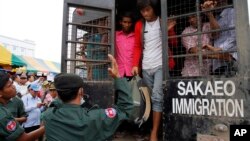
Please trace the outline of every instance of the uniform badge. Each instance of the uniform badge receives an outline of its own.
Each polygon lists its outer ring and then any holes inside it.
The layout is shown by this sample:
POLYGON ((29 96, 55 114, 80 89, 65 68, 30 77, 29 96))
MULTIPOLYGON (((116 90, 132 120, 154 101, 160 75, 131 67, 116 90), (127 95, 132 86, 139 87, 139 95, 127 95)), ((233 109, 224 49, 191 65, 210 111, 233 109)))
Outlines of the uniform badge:
POLYGON ((13 120, 8 122, 6 127, 7 131, 10 131, 11 132, 15 130, 16 128, 16 122, 13 120))
POLYGON ((115 117, 117 112, 116 111, 114 108, 109 108, 105 109, 105 111, 106 115, 110 118, 114 118, 115 117))

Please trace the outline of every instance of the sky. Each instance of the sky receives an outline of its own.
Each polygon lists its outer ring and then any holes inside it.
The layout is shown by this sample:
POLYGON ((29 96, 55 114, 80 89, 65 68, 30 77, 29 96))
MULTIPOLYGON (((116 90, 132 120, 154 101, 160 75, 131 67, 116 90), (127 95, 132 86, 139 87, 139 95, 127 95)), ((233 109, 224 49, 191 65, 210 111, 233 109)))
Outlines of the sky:
MULTIPOLYGON (((45 60, 49 60, 57 62, 60 62, 61 56, 61 50, 62 28, 63 6, 63 0, 0 0, 0 34, 6 36, 22 40, 26 39, 34 41, 36 45, 35 52, 35 57, 40 58, 45 60)), ((248 0, 248 8, 250 5, 250 0, 248 0)), ((250 12, 250 7, 249 9, 249 14, 250 12)), ((250 13, 249 15, 249 20, 250 18, 250 13)))
POLYGON ((35 57, 56 62, 60 62, 61 56, 62 28, 63 6, 63 0, 0 0, 0 35, 15 38, 21 40, 25 40, 25 39, 34 41, 36 45, 35 50, 35 57))

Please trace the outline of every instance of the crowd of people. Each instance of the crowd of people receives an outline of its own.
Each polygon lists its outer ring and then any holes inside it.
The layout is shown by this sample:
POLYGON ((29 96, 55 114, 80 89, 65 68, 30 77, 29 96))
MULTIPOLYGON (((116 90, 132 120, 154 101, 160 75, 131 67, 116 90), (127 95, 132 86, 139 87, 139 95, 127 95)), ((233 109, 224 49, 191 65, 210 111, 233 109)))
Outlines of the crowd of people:
MULTIPOLYGON (((199 54, 200 50, 203 60, 200 66, 199 60, 197 56, 189 56, 185 58, 184 67, 182 70, 182 76, 206 76, 211 74, 214 75, 228 75, 234 73, 236 68, 232 66, 230 62, 233 62, 237 60, 236 45, 236 35, 235 30, 228 30, 221 32, 214 32, 205 34, 201 34, 200 40, 197 35, 187 36, 183 36, 181 41, 183 45, 186 49, 186 54, 199 54), (200 43, 201 49, 198 48, 199 41, 200 43)), ((213 11, 208 11, 218 7, 225 6, 229 4, 227 0, 221 0, 213 1, 205 0, 204 4, 201 4, 201 10, 206 11, 204 15, 208 20, 208 22, 204 22, 201 20, 205 17, 201 16, 198 18, 196 14, 188 16, 189 26, 185 28, 181 35, 183 35, 197 32, 199 28, 204 33, 213 30, 225 29, 235 27, 235 12, 234 8, 228 8, 220 10, 220 13, 214 16, 213 11), (200 22, 200 27, 198 26, 198 22, 200 22)))
MULTIPOLYGON (((67 140, 105 140, 113 134, 121 121, 129 119, 133 107, 132 98, 130 94, 130 88, 127 83, 126 79, 120 78, 116 61, 112 55, 108 55, 112 63, 112 67, 108 70, 110 74, 114 79, 116 92, 118 95, 118 100, 116 105, 112 107, 104 109, 96 108, 89 109, 80 107, 84 101, 83 80, 79 75, 63 73, 57 75, 54 80, 54 83, 49 84, 49 88, 51 97, 53 100, 53 94, 55 89, 59 98, 54 97, 54 101, 51 100, 52 103, 46 103, 40 99, 46 95, 38 95, 42 87, 39 83, 40 81, 35 81, 28 85, 27 84, 28 93, 21 95, 21 99, 17 97, 18 90, 14 85, 13 81, 6 72, 0 72, 0 139, 2 140, 33 141, 44 136, 44 132, 47 141, 54 140, 66 141, 67 140), (17 111, 19 106, 20 109, 21 117, 14 117, 15 115, 10 113, 17 111), (19 102, 12 104, 15 99, 19 99, 19 102), (18 105, 18 106, 10 108, 9 105, 18 105)), ((42 84, 48 84, 44 80, 42 84)), ((24 78, 24 74, 21 74, 22 78, 24 78)), ((44 91, 46 91, 46 87, 44 86, 44 91)))
MULTIPOLYGON (((120 31, 116 31, 115 52, 115 57, 108 55, 112 62, 112 68, 109 68, 109 72, 115 81, 115 89, 118 94, 116 105, 112 107, 105 109, 94 108, 90 110, 81 107, 83 100, 84 92, 83 81, 79 76, 72 74, 60 74, 56 76, 54 82, 47 81, 45 77, 40 77, 36 79, 32 75, 28 76, 25 74, 9 76, 1 71, 0 84, 0 140, 32 140, 37 139, 43 135, 46 130, 46 137, 48 141, 53 140, 105 140, 112 135, 123 120, 129 119, 133 105, 128 83, 133 77, 138 75, 142 76, 144 82, 152 91, 151 97, 152 109, 152 127, 149 139, 151 141, 159 141, 158 137, 163 109, 163 92, 162 37, 161 23, 160 14, 157 10, 157 0, 137 0, 138 8, 142 17, 139 21, 135 21, 132 13, 128 11, 121 14, 119 23, 122 27, 120 31), (54 106, 50 106, 52 102, 54 106)), ((237 54, 232 52, 226 53, 224 52, 236 50, 236 45, 235 30, 231 30, 211 33, 202 34, 200 38, 196 35, 182 37, 181 42, 186 49, 186 54, 197 54, 202 52, 203 62, 203 66, 201 69, 197 56, 187 56, 184 63, 184 67, 182 71, 182 76, 197 76, 206 75, 210 73, 217 74, 227 73, 231 68, 225 62, 237 60, 237 54), (198 47, 199 43, 198 39, 201 39, 202 49, 198 47), (214 52, 218 54, 206 54, 206 52, 214 52)), ((206 23, 202 23, 198 28, 198 15, 190 15, 188 18, 189 26, 184 29, 182 35, 194 33, 200 28, 204 32, 227 28, 234 27, 235 19, 234 8, 225 8, 217 16, 210 10, 216 7, 228 5, 227 0, 205 0, 201 5, 201 9, 205 11, 205 15, 210 20, 206 23)), ((172 56, 172 48, 177 46, 178 39, 174 38, 170 38, 168 42, 168 52, 169 60, 168 65, 170 70, 174 68, 175 62, 172 56)), ((176 20, 167 20, 167 28, 168 36, 172 36, 176 35, 175 28, 176 20)))
POLYGON ((15 120, 16 121, 22 126, 25 132, 25 133, 29 133, 35 130, 40 128, 41 122, 41 116, 42 112, 44 112, 54 99, 57 98, 57 93, 54 85, 53 82, 49 81, 46 80, 46 76, 42 76, 38 77, 33 74, 29 75, 25 73, 17 74, 6 73, 5 75, 1 73, 1 83, 5 83, 3 79, 8 77, 11 85, 13 84, 12 88, 11 86, 9 87, 13 89, 11 90, 16 92, 14 97, 10 97, 9 101, 7 101, 6 105, 2 105, 4 106, 9 110, 15 120))

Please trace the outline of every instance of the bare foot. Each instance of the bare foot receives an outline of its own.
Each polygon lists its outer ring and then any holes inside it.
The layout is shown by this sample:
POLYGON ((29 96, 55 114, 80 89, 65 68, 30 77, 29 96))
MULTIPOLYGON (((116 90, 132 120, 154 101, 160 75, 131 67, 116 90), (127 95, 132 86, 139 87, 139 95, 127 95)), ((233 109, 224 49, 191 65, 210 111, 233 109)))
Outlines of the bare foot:
POLYGON ((158 141, 157 134, 157 133, 151 131, 150 140, 151 141, 158 141))

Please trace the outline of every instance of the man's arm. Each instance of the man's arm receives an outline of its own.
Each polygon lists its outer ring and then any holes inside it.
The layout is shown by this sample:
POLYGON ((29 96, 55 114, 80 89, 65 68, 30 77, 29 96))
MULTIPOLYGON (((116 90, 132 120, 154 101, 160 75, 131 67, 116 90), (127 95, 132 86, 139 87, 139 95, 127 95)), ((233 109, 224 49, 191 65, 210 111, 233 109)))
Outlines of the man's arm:
MULTIPOLYGON (((215 18, 212 11, 207 12, 205 13, 209 20, 210 26, 212 30, 220 29, 220 25, 219 24, 215 18)), ((210 10, 215 8, 217 4, 215 1, 209 0, 207 1, 206 1, 201 5, 202 11, 206 10, 210 10)), ((219 32, 213 32, 212 35, 213 38, 218 38, 219 36, 219 32)))
POLYGON ((27 133, 23 132, 17 139, 16 141, 33 141, 37 139, 45 133, 45 127, 43 126, 38 129, 29 133, 27 133))
POLYGON ((7 109, 2 108, 1 110, 0 108, 0 113, 2 118, 0 121, 0 138, 3 138, 7 140, 24 141, 33 141, 37 139, 44 134, 45 130, 44 127, 40 127, 39 129, 34 131, 30 133, 25 133, 24 130, 20 125, 9 112, 7 109))
POLYGON ((27 95, 25 96, 23 96, 22 99, 24 105, 25 111, 25 112, 29 112, 33 110, 33 109, 40 108, 42 106, 41 103, 40 103, 33 105, 34 104, 30 105, 28 103, 28 99, 27 95))
POLYGON ((27 113, 25 111, 24 105, 22 100, 18 98, 17 100, 18 102, 18 115, 17 113, 18 117, 14 117, 16 118, 14 119, 20 123, 22 123, 26 121, 27 119, 27 113))
MULTIPOLYGON (((173 48, 176 47, 177 47, 178 43, 178 42, 177 38, 170 38, 169 40, 168 38, 168 43, 169 47, 173 48)), ((168 35, 169 37, 177 35, 176 34, 176 33, 174 29, 175 23, 174 26, 172 28, 168 29, 168 35)))
POLYGON ((124 78, 117 78, 113 81, 115 81, 115 91, 118 95, 117 100, 117 105, 104 109, 97 109, 91 110, 88 112, 88 116, 92 119, 89 124, 92 130, 88 130, 84 133, 91 135, 91 132, 95 131, 99 131, 98 136, 88 136, 88 140, 105 140, 114 134, 115 131, 122 121, 127 120, 131 117, 132 110, 133 106, 132 98, 130 92, 130 91, 127 80, 124 78))
POLYGON ((133 58, 133 63, 132 74, 135 75, 139 74, 139 64, 141 60, 142 54, 142 47, 143 49, 141 39, 143 35, 141 35, 143 31, 141 30, 143 30, 142 27, 143 29, 142 25, 143 25, 142 21, 138 21, 135 26, 135 41, 134 45, 133 58))
MULTIPOLYGON (((198 52, 198 47, 196 47, 197 45, 196 40, 195 42, 193 38, 192 37, 194 36, 185 36, 181 38, 182 45, 186 48, 186 53, 194 54, 198 52)), ((189 33, 187 27, 182 33, 182 35, 188 34, 189 33)))
MULTIPOLYGON (((106 125, 110 124, 116 126, 117 128, 120 122, 119 121, 128 119, 131 116, 133 107, 133 103, 131 93, 131 88, 130 88, 126 79, 121 79, 118 72, 118 66, 115 59, 114 60, 113 56, 109 55, 109 57, 112 63, 112 68, 109 68, 109 72, 114 79, 115 89, 115 94, 116 92, 118 96, 117 101, 117 103, 115 107, 115 109, 117 113, 113 119, 114 120, 105 120, 107 124, 103 123, 106 125)), ((109 112, 106 108, 105 112, 106 114, 106 118, 110 118, 109 116, 109 112)), ((113 128, 113 130, 114 132, 116 128, 113 128)), ((107 127, 109 128, 108 125, 107 127)))
POLYGON ((123 115, 124 113, 124 118, 128 119, 131 116, 133 107, 133 103, 131 95, 131 89, 128 84, 128 83, 126 79, 124 79, 119 78, 115 80, 115 94, 116 92, 118 96, 117 101, 117 105, 116 103, 117 107, 119 113, 120 111, 123 115))
MULTIPOLYGON (((224 31, 222 31, 227 33, 226 38, 226 39, 223 43, 223 47, 220 47, 225 51, 235 51, 237 49, 236 46, 236 33, 235 28, 234 30, 224 31)), ((235 27, 235 10, 232 8, 228 9, 227 9, 228 11, 227 12, 225 21, 227 24, 226 28, 230 28, 235 27)))
POLYGON ((118 94, 117 105, 114 106, 106 109, 97 109, 91 110, 88 112, 88 116, 92 119, 91 123, 89 123, 90 125, 93 130, 92 130, 88 130, 85 134, 89 134, 91 135, 91 133, 94 129, 96 131, 100 131, 98 135, 99 136, 92 136, 88 136, 88 140, 104 140, 113 135, 119 125, 120 125, 121 121, 126 120, 131 116, 133 105, 131 94, 131 90, 126 79, 122 78, 120 78, 118 71, 118 67, 116 61, 113 56, 109 55, 109 57, 112 62, 112 68, 109 68, 109 72, 112 77, 114 78, 115 88, 115 93, 117 93, 118 94))
MULTIPOLYGON (((212 12, 210 12, 207 14, 208 20, 209 18, 210 28, 213 30, 220 29, 219 23, 217 21, 214 16, 212 12)), ((213 32, 212 34, 212 38, 213 36, 215 38, 219 36, 219 32, 213 32)))
POLYGON ((20 123, 22 123, 26 121, 27 119, 27 117, 18 117, 20 118, 16 118, 14 119, 20 123))
POLYGON ((218 52, 215 54, 209 54, 203 53, 203 57, 206 58, 212 59, 216 59, 228 61, 232 61, 233 58, 231 54, 227 52, 222 52, 220 51, 224 51, 220 48, 215 47, 211 45, 206 44, 208 45, 203 46, 203 48, 209 50, 213 52, 218 52))

